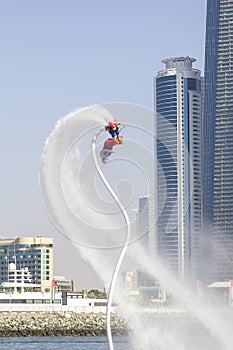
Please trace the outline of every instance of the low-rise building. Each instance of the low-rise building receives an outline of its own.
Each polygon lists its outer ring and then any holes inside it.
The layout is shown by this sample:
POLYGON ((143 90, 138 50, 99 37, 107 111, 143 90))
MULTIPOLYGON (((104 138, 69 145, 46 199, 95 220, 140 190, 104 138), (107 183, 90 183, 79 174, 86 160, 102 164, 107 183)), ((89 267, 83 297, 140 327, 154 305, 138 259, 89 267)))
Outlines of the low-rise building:
POLYGON ((60 292, 65 291, 69 291, 67 292, 73 291, 73 280, 68 280, 63 276, 54 276, 53 279, 53 284, 57 291, 60 292))

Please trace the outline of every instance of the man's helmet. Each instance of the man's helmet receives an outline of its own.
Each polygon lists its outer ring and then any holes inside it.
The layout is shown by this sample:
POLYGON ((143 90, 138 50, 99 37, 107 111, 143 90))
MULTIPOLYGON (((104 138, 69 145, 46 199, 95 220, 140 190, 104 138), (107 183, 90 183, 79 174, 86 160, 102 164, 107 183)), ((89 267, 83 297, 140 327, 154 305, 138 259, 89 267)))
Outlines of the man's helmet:
POLYGON ((111 129, 113 129, 115 126, 113 122, 109 122, 109 124, 108 124, 111 129))

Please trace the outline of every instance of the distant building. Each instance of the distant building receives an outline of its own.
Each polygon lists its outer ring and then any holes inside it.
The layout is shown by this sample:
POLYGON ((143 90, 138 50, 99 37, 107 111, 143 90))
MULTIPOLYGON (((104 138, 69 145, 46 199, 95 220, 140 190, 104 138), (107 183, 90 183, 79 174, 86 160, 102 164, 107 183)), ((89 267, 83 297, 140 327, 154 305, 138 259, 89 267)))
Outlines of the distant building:
POLYGON ((141 297, 141 301, 146 303, 150 302, 151 303, 160 303, 165 302, 166 298, 166 296, 165 292, 162 288, 158 280, 157 280, 152 276, 139 268, 137 272, 137 276, 138 286, 139 296, 141 297))
POLYGON ((233 0, 207 0, 207 7, 206 37, 205 56, 205 84, 204 115, 204 165, 203 172, 204 194, 204 212, 205 226, 203 231, 205 236, 205 256, 211 258, 206 260, 206 265, 211 266, 206 275, 207 282, 232 280, 233 276, 233 178, 232 174, 233 154, 233 0))
POLYGON ((155 202, 154 195, 149 195, 139 198, 139 207, 137 219, 138 223, 138 227, 140 240, 142 244, 146 250, 148 252, 149 256, 153 258, 156 254, 157 256, 157 238, 155 234, 155 202))
POLYGON ((0 283, 7 288, 11 287, 15 290, 18 288, 33 287, 37 289, 39 288, 43 291, 47 291, 51 289, 51 287, 53 276, 53 239, 36 236, 34 237, 26 237, 16 238, 0 239, 0 283))
MULTIPOLYGON (((153 259, 153 258, 158 256, 158 239, 155 228, 156 227, 155 206, 155 196, 151 194, 143 197, 139 198, 138 223, 139 235, 141 243, 149 257, 153 259)), ((153 300, 158 299, 158 295, 160 294, 161 287, 158 280, 157 280, 147 273, 139 266, 137 270, 137 288, 140 296, 144 301, 148 299, 153 300)))
POLYGON ((196 280, 200 274, 201 234, 202 208, 202 176, 201 153, 202 123, 202 80, 200 71, 191 66, 196 60, 190 57, 176 57, 162 60, 166 66, 165 70, 158 72, 154 80, 155 130, 155 135, 157 139, 155 146, 155 156, 157 161, 155 175, 155 205, 156 231, 158 254, 164 262, 177 277, 182 280, 196 280))
POLYGON ((73 291, 73 282, 72 280, 68 280, 63 276, 54 276, 53 279, 54 282, 53 283, 56 288, 57 293, 58 292, 62 292, 65 291, 69 292, 73 291))

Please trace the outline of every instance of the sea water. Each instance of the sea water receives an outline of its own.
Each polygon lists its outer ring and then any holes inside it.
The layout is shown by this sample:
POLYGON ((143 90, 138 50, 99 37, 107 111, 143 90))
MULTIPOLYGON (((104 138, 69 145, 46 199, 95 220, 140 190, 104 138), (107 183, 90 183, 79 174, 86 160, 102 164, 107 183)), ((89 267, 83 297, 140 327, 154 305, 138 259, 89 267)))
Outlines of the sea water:
MULTIPOLYGON (((103 336, 91 337, 87 337, 83 336, 79 337, 71 336, 61 337, 0 337, 0 349, 3 350, 69 350, 109 350, 107 338, 103 336)), ((222 347, 211 337, 206 337, 206 334, 198 332, 197 334, 194 329, 191 335, 184 337, 182 349, 197 350, 226 350, 222 347)), ((114 346, 114 350, 135 350, 134 346, 130 344, 130 337, 124 336, 113 337, 114 346)), ((150 344, 149 349, 165 349, 154 345, 150 344)), ((138 349, 148 350, 148 346, 142 348, 138 343, 136 347, 138 349)), ((176 345, 165 350, 177 349, 176 345)))
MULTIPOLYGON (((0 337, 0 349, 3 350, 61 350, 97 350, 108 350, 108 346, 107 337, 72 337, 66 336, 68 337, 0 337)), ((113 338, 115 350, 133 350, 129 344, 129 338, 121 336, 119 337, 115 337, 113 338)))

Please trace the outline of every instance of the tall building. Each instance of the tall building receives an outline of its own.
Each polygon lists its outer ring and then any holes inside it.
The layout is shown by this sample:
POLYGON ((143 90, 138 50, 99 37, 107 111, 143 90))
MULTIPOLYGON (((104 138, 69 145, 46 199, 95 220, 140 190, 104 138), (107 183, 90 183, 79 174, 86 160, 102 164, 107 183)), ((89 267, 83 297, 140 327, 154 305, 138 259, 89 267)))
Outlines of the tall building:
POLYGON ((155 214, 154 199, 154 195, 146 195, 148 196, 140 197, 139 199, 138 222, 138 224, 139 236, 143 246, 146 250, 148 252, 149 256, 153 258, 155 255, 157 251, 157 246, 156 248, 157 240, 155 234, 155 214))
POLYGON ((207 6, 206 38, 205 57, 205 84, 204 115, 204 160, 203 164, 204 204, 204 216, 205 222, 204 229, 206 249, 205 250, 206 256, 210 256, 211 272, 210 270, 207 277, 208 281, 225 280, 233 279, 233 178, 232 174, 233 154, 233 0, 207 0, 207 6))
MULTIPOLYGON (((138 222, 138 226, 140 241, 145 250, 149 257, 153 259, 157 254, 158 249, 157 244, 158 240, 155 234, 155 197, 151 194, 139 198, 138 222)), ((159 281, 149 274, 143 270, 143 266, 139 266, 137 272, 137 288, 140 296, 146 303, 148 299, 153 300, 158 300, 161 293, 161 287, 159 281)))
POLYGON ((11 286, 15 289, 18 287, 34 285, 35 286, 41 288, 42 291, 50 290, 53 277, 53 239, 35 236, 36 237, 26 237, 7 239, 0 239, 0 283, 7 286, 11 286))
POLYGON ((155 173, 155 211, 157 219, 156 231, 158 255, 180 280, 194 280, 199 277, 200 269, 199 262, 200 258, 201 240, 202 200, 201 149, 202 111, 202 78, 199 70, 193 69, 192 64, 197 60, 189 57, 177 57, 163 60, 166 69, 158 73, 154 79, 155 127, 155 133, 157 140, 155 147, 155 154, 157 161, 155 173))

